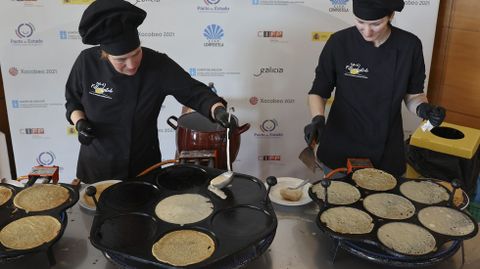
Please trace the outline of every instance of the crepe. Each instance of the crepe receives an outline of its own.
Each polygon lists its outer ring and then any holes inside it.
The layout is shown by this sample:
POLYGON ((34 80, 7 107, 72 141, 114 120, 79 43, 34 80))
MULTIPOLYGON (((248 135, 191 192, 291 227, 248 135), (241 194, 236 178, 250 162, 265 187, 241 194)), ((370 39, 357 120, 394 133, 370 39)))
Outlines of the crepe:
POLYGON ((206 234, 198 231, 190 230, 180 230, 168 233, 155 243, 152 248, 152 253, 155 258, 161 262, 167 263, 176 266, 185 266, 198 263, 203 261, 211 256, 215 250, 215 242, 206 234))
POLYGON ((69 190, 59 185, 49 184, 38 184, 31 187, 29 187, 19 192, 15 197, 13 202, 16 207, 23 209, 28 212, 42 211, 58 207, 69 199, 69 190))
POLYGON ((418 216, 420 223, 429 229, 433 231, 444 235, 457 236, 463 236, 471 234, 475 229, 476 223, 472 222, 470 218, 463 213, 457 210, 447 207, 431 206, 423 209, 419 211, 418 216))
POLYGON ((377 232, 377 236, 380 242, 388 248, 405 255, 414 255, 416 256, 428 254, 436 249, 436 241, 432 234, 424 228, 414 224, 398 222, 391 222, 380 227, 377 232))
POLYGON ((208 217, 213 211, 213 205, 209 198, 197 194, 181 194, 167 197, 159 202, 156 207, 155 210, 156 215, 162 220, 167 222, 181 225, 198 222, 208 217))
MULTIPOLYGON (((103 191, 109 187, 117 183, 115 182, 106 182, 104 183, 99 183, 95 184, 96 192, 95 197, 98 202, 103 191)), ((85 193, 84 192, 83 199, 83 200, 88 207, 94 208, 96 207, 93 199, 85 193)))
POLYGON ((49 216, 38 215, 36 216, 30 216, 21 218, 14 221, 5 226, 0 232, 0 243, 7 248, 18 250, 23 250, 35 248, 56 238, 61 229, 61 224, 56 218, 49 216))
POLYGON ((2 186, 0 186, 0 206, 1 206, 7 202, 8 201, 9 201, 13 194, 12 190, 9 188, 2 186))
POLYGON ((381 170, 376 169, 372 168, 365 168, 357 170, 353 173, 352 178, 356 183, 359 186, 365 189, 377 191, 385 191, 393 189, 397 183, 396 179, 390 174, 381 170))
POLYGON ((400 191, 403 195, 412 200, 421 203, 430 205, 439 203, 443 201, 449 201, 449 194, 446 189, 435 183, 428 181, 415 181, 411 180, 413 181, 408 181, 400 185, 400 191))
POLYGON ((395 194, 385 193, 378 193, 367 196, 363 201, 363 205, 366 210, 376 216, 381 218, 398 220, 405 219, 409 218, 414 215, 415 211, 415 206, 407 199, 401 196, 395 194))
POLYGON ((371 232, 374 226, 372 217, 365 212, 354 208, 341 206, 337 207, 331 208, 323 212, 320 216, 321 222, 325 223, 328 228, 335 232, 343 234, 365 234, 371 232))
MULTIPOLYGON (((350 184, 344 182, 338 181, 331 181, 331 183, 327 190, 328 190, 328 203, 336 205, 346 205, 354 203, 360 199, 361 195, 358 189, 350 184)), ((324 201, 325 199, 325 188, 320 184, 315 184, 312 188, 312 192, 315 193, 318 198, 324 201)))

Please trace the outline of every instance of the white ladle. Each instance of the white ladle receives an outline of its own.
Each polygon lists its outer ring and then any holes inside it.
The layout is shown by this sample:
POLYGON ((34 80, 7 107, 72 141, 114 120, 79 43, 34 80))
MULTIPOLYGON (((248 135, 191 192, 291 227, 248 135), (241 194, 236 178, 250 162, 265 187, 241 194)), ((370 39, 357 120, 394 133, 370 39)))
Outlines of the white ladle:
MULTIPOLYGON (((232 181, 233 177, 233 173, 231 169, 230 156, 230 128, 226 128, 227 143, 226 148, 227 148, 226 152, 227 160, 227 169, 229 170, 217 176, 210 181, 210 185, 218 189, 224 188, 226 186, 232 181)), ((232 114, 233 113, 229 113, 228 122, 230 123, 232 114)), ((230 110, 232 112, 234 111, 233 106, 230 110)))

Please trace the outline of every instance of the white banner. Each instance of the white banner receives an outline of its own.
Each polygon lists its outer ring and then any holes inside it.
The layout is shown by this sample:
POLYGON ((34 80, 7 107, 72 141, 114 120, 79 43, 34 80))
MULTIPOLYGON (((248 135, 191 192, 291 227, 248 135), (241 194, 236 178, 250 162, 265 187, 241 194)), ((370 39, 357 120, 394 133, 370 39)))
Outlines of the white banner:
MULTIPOLYGON (((250 123, 251 129, 242 134, 240 152, 234 164, 233 170, 263 179, 269 175, 305 178, 312 175, 298 159, 298 154, 306 146, 303 137, 303 128, 310 120, 307 98, 320 52, 331 33, 353 25, 352 0, 130 0, 130 2, 147 11, 147 18, 139 28, 142 45, 166 53, 195 78, 205 83, 214 82, 218 93, 234 107, 241 124, 250 123), (209 28, 221 29, 224 36, 216 37, 203 34, 209 28)), ((60 178, 67 182, 74 178, 79 145, 74 130, 65 119, 64 94, 66 80, 75 59, 84 46, 78 33, 78 24, 83 11, 92 0, 9 0, 0 2, 0 60, 15 158, 17 175, 26 175, 34 165, 57 165, 61 167, 60 178)), ((407 1, 404 11, 396 14, 393 24, 414 33, 422 40, 427 70, 430 66, 439 0, 424 1, 407 1)), ((174 130, 165 123, 170 115, 180 116, 181 106, 172 98, 167 98, 158 120, 159 136, 163 159, 173 159, 176 151, 174 130)), ((406 110, 404 116, 405 133, 410 134, 418 125, 419 120, 406 110)))

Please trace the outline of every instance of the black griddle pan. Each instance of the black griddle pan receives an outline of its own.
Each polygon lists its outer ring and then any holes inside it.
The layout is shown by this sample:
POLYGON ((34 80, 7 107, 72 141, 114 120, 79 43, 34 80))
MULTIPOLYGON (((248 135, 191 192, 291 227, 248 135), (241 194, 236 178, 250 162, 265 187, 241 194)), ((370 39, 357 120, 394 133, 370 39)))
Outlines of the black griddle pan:
POLYGON ((396 177, 397 185, 392 190, 384 191, 375 191, 364 189, 356 184, 350 174, 345 177, 333 180, 331 181, 342 181, 350 184, 354 186, 360 191, 361 197, 358 202, 348 205, 334 205, 328 203, 328 196, 327 198, 327 204, 312 191, 313 186, 322 182, 317 182, 309 188, 309 195, 320 207, 320 211, 315 221, 318 227, 336 240, 343 240, 361 243, 374 246, 397 258, 403 258, 414 261, 427 260, 437 258, 439 254, 443 253, 444 248, 442 248, 447 242, 460 241, 474 237, 478 232, 478 224, 471 216, 463 211, 461 211, 451 204, 451 199, 436 204, 430 205, 423 204, 412 200, 404 196, 400 191, 400 185, 405 182, 410 181, 429 181, 436 184, 445 189, 452 196, 452 192, 445 187, 434 180, 426 179, 409 179, 401 177, 396 177), (402 222, 414 224, 427 229, 434 237, 436 241, 436 249, 433 251, 424 255, 409 255, 397 252, 383 245, 377 237, 377 231, 380 226, 392 222, 402 222), (461 236, 451 236, 437 233, 422 225, 418 219, 418 212, 422 209, 431 206, 441 206, 448 207, 461 212, 467 216, 475 225, 474 230, 469 234, 461 236), (373 219, 374 227, 370 233, 357 235, 336 233, 319 220, 321 215, 327 209, 339 206, 345 206, 355 208, 363 211, 370 215, 373 219), (378 217, 371 213, 363 207, 363 199, 368 196, 377 193, 389 193, 401 196, 409 200, 415 207, 415 211, 414 215, 407 219, 401 220, 391 220, 378 217))
POLYGON ((92 226, 90 236, 91 243, 97 248, 111 256, 130 265, 157 268, 174 268, 173 266, 159 261, 151 253, 153 244, 169 232, 186 229, 196 230, 205 233, 211 237, 215 243, 215 250, 211 257, 197 264, 186 266, 186 268, 231 268, 247 262, 263 253, 271 243, 275 234, 277 226, 277 219, 270 202, 264 184, 259 180, 251 176, 236 173, 230 185, 223 189, 228 198, 224 200, 207 190, 210 180, 225 171, 216 169, 187 164, 181 164, 158 169, 143 177, 118 183, 107 188, 99 199, 97 210, 92 226), (202 221, 181 226, 160 220, 156 215, 154 211, 158 202, 167 197, 185 193, 199 194, 210 199, 214 207, 212 214, 202 221))
POLYGON ((0 208, 0 230, 10 223, 18 219, 29 216, 42 215, 48 215, 57 219, 61 224, 61 229, 55 239, 51 241, 34 248, 26 250, 15 250, 7 248, 0 243, 0 261, 3 259, 7 259, 28 254, 45 251, 58 241, 63 234, 67 224, 65 210, 73 206, 79 200, 79 193, 77 188, 69 184, 64 184, 62 183, 58 184, 65 188, 69 191, 69 199, 59 206, 48 210, 33 212, 27 212, 14 206, 13 202, 14 196, 24 189, 29 188, 27 187, 23 188, 4 183, 0 183, 1 186, 11 189, 13 194, 11 198, 4 204, 0 208))

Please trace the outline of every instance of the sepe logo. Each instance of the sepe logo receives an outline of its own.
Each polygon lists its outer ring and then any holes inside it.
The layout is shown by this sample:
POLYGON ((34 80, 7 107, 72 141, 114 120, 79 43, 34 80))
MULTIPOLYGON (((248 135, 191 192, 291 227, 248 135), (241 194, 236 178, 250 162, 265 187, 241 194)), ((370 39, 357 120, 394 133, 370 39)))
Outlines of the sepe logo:
POLYGON ((257 97, 254 96, 250 98, 249 101, 251 105, 257 105, 259 100, 257 97))
POLYGON ((281 155, 259 155, 258 158, 259 161, 281 161, 281 155))
POLYGON ((257 33, 257 37, 264 38, 283 38, 283 31, 258 31, 257 33))
POLYGON ((39 165, 52 165, 54 162, 56 158, 54 153, 51 151, 46 152, 45 150, 45 152, 41 152, 38 156, 36 160, 39 165))
POLYGON ((19 72, 17 68, 15 67, 10 67, 8 71, 11 76, 17 76, 19 72))
POLYGON ((267 67, 263 68, 260 68, 258 72, 255 74, 254 72, 253 76, 258 77, 262 75, 263 74, 269 74, 267 73, 276 74, 280 74, 284 72, 284 69, 280 67, 267 67))
POLYGON ((204 44, 205 47, 222 47, 225 45, 220 41, 223 39, 224 35, 224 31, 221 26, 220 26, 216 24, 210 24, 204 29, 203 34, 203 36, 208 40, 204 44))
POLYGON ((20 134, 30 135, 45 134, 45 132, 44 128, 21 128, 23 129, 19 129, 20 134))
POLYGON ((349 10, 347 6, 347 4, 349 0, 330 0, 330 1, 332 4, 334 6, 329 8, 329 12, 349 12, 349 10))
POLYGON ((20 38, 28 38, 32 36, 35 30, 35 28, 33 24, 29 22, 27 23, 23 23, 19 24, 15 30, 16 35, 20 38))

